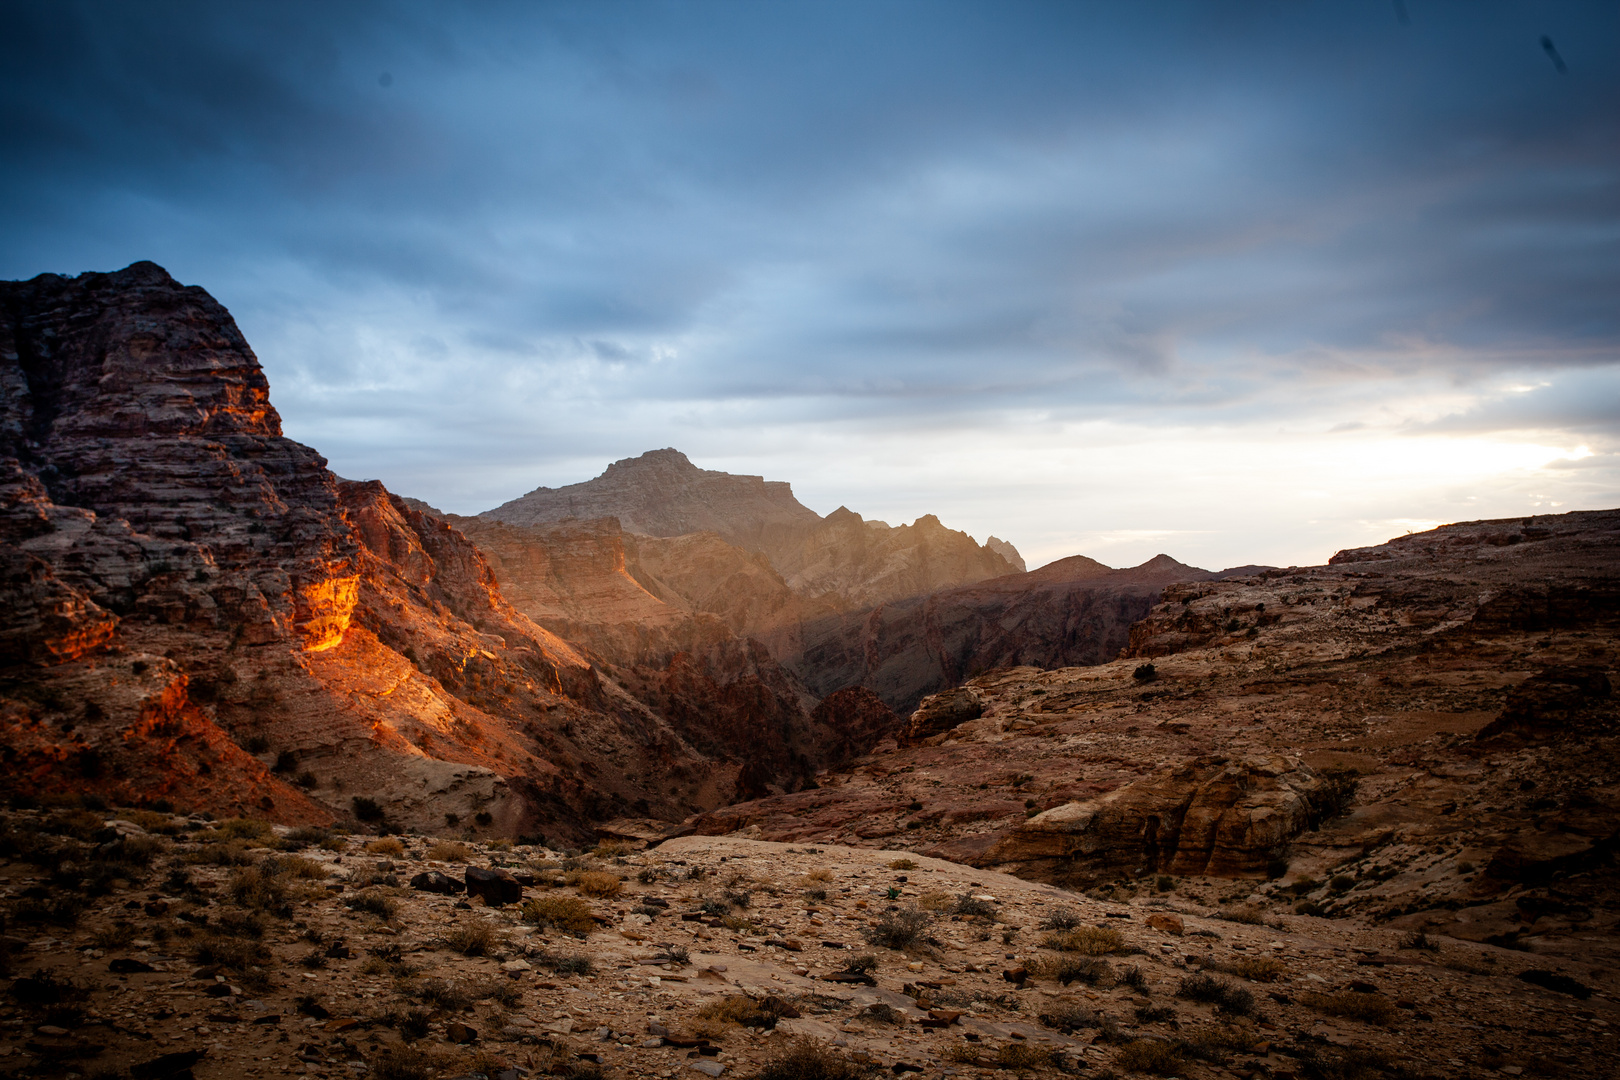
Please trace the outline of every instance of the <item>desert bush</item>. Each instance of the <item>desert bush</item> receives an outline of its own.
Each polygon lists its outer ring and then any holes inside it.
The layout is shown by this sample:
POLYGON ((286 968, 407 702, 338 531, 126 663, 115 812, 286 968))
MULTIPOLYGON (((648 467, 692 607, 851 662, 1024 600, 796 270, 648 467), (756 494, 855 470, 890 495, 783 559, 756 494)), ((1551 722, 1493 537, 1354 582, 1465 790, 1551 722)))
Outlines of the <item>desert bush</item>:
POLYGON ((1031 974, 1055 979, 1066 987, 1077 981, 1089 985, 1110 985, 1113 981, 1113 971, 1106 961, 1090 957, 1064 955, 1053 957, 1039 957, 1029 962, 1027 966, 1031 974))
POLYGON ((548 952, 539 957, 541 963, 561 975, 590 975, 594 969, 594 963, 590 957, 581 953, 556 954, 548 952))
POLYGON ((170 844, 165 840, 156 836, 128 836, 123 838, 118 846, 118 857, 123 861, 142 867, 149 866, 156 857, 168 851, 170 844))
POLYGON ((1145 995, 1149 993, 1150 989, 1146 975, 1139 966, 1134 965, 1119 972, 1118 981, 1121 985, 1130 987, 1138 993, 1145 995))
POLYGON ((1175 995, 1185 999, 1213 1004, 1221 1011, 1239 1016, 1250 1015, 1254 1010, 1254 997, 1250 991, 1204 973, 1200 973, 1181 979, 1175 995))
POLYGON ((1061 1052, 1053 1048, 1014 1042, 1002 1046, 997 1051, 994 1059, 998 1068, 1012 1070, 1023 1070, 1061 1067, 1062 1063, 1061 1052))
POLYGON ((195 942, 191 952, 191 959, 201 965, 215 965, 239 971, 246 971, 250 967, 267 965, 273 958, 271 950, 260 941, 210 934, 195 942))
POLYGON ((403 989, 408 996, 424 1004, 433 1006, 449 1012, 458 1012, 471 1008, 473 1001, 472 997, 459 985, 441 978, 429 978, 403 989))
POLYGON ((366 843, 364 849, 369 854, 393 858, 403 857, 405 853, 405 848, 402 842, 392 837, 384 837, 366 843))
POLYGON ((1059 951, 1080 953, 1085 955, 1098 956, 1126 952, 1126 947, 1119 931, 1106 927, 1086 927, 1082 926, 1069 930, 1058 931, 1047 935, 1041 942, 1042 947, 1059 951))
POLYGON ((285 882, 275 872, 274 865, 262 862, 234 872, 227 881, 226 892, 234 903, 258 911, 279 911, 287 907, 289 900, 289 893, 285 882))
POLYGON ((992 902, 975 898, 972 894, 964 893, 958 897, 953 909, 953 914, 969 918, 983 918, 993 920, 997 914, 997 909, 992 902))
POLYGON ((228 910, 221 913, 213 924, 213 929, 220 933, 241 938, 259 939, 263 937, 268 926, 260 913, 249 911, 232 911, 228 910))
POLYGON ((955 896, 943 890, 930 890, 919 897, 917 902, 920 909, 933 913, 947 912, 955 905, 955 896))
POLYGON ((473 920, 453 926, 440 935, 439 941, 445 947, 464 956, 475 957, 490 955, 497 949, 502 940, 488 923, 473 920))
POLYGON ((1353 771, 1340 769, 1325 772, 1314 790, 1306 795, 1311 812, 1308 828, 1316 828, 1323 822, 1343 815, 1349 810, 1359 786, 1359 780, 1353 771))
POLYGON ((412 1043, 426 1037, 431 1031, 432 1014, 430 1010, 419 1008, 402 1008, 395 1007, 386 1010, 377 1017, 377 1022, 398 1032, 403 1042, 412 1043))
POLYGON ((98 929, 91 934, 91 943, 97 948, 105 950, 121 949, 126 947, 136 938, 136 931, 131 923, 119 921, 98 929))
POLYGON ((1327 1045, 1302 1048, 1298 1057, 1301 1074, 1309 1080, 1379 1080, 1392 1074, 1398 1077, 1410 1076, 1395 1057, 1385 1051, 1369 1047, 1327 1045))
POLYGON ((466 844, 458 842, 441 840, 433 844, 426 853, 426 859, 434 861, 466 863, 471 855, 471 851, 466 844))
POLYGON ((437 1055, 427 1053, 405 1044, 385 1046, 370 1056, 369 1063, 372 1080, 430 1080, 439 1070, 440 1062, 437 1055))
POLYGON ((1079 911, 1071 907, 1065 906, 1058 906, 1048 912, 1046 918, 1039 923, 1039 929, 1049 931, 1063 931, 1074 930, 1082 925, 1082 917, 1079 911))
POLYGON ((726 915, 721 918, 721 925, 730 931, 749 933, 759 931, 759 924, 754 920, 740 915, 726 915))
POLYGON ((563 896, 545 896, 527 900, 521 909, 520 916, 525 922, 552 927, 571 933, 583 935, 594 929, 596 925, 589 903, 577 897, 563 896))
POLYGON ((862 954, 854 957, 845 965, 845 970, 853 972, 870 972, 876 970, 880 965, 880 959, 875 954, 862 954))
POLYGON ((619 877, 609 872, 582 872, 575 883, 581 894, 598 898, 609 898, 619 895, 623 888, 623 883, 619 877))
POLYGON ((1399 1014, 1397 1008, 1382 995, 1370 993, 1342 992, 1332 993, 1308 992, 1298 996, 1299 1002, 1306 1007, 1325 1015, 1356 1020, 1380 1026, 1390 1024, 1399 1014))
POLYGON ((1265 911, 1255 904, 1238 904, 1224 907, 1220 911, 1217 917, 1223 920, 1246 925, 1264 925, 1265 911))
POLYGON ((790 1041, 774 1052, 757 1075, 756 1080, 863 1080, 868 1074, 867 1070, 840 1056, 826 1046, 807 1037, 800 1037, 790 1041))
POLYGON ((901 951, 915 950, 925 943, 925 932, 932 919, 927 913, 914 908, 905 908, 884 914, 877 923, 863 930, 863 937, 869 944, 901 951))
POLYGON ((469 988, 470 995, 477 1001, 493 1001, 505 1009, 515 1009, 522 1004, 522 988, 510 979, 498 977, 476 980, 469 988))
POLYGON ((1175 1009, 1169 1006, 1144 1005, 1135 1009, 1134 1016, 1138 1023, 1149 1023, 1173 1021, 1177 1015, 1175 1009))
POLYGON ((398 910, 397 902, 381 893, 368 889, 348 897, 344 901, 345 906, 354 911, 370 914, 385 920, 393 919, 398 910))
POLYGON ((892 870, 905 871, 916 869, 917 865, 914 860, 907 858, 901 858, 892 861, 888 864, 888 868, 892 870))
POLYGON ((199 848, 186 852, 183 856, 184 861, 196 865, 237 866, 251 865, 255 857, 249 853, 254 844, 241 838, 211 842, 205 840, 199 848))
POLYGON ((1173 1076, 1185 1069, 1186 1059, 1179 1046, 1157 1039, 1135 1039, 1122 1047, 1116 1060, 1120 1066, 1128 1071, 1147 1073, 1160 1076, 1173 1076))
POLYGON ((807 880, 814 882, 829 882, 833 880, 833 876, 831 872, 824 868, 815 868, 808 872, 804 875, 807 880))
POLYGON ((623 858, 633 852, 631 846, 621 841, 602 841, 592 853, 594 857, 604 860, 623 858))
POLYGON ((869 1006, 859 1014, 859 1018, 866 1019, 879 1023, 891 1025, 903 1025, 907 1023, 906 1016, 883 1001, 869 1006))
POLYGON ((267 844, 274 839, 274 831, 270 822, 258 819, 244 818, 233 818, 217 823, 214 827, 213 833, 220 839, 240 839, 260 841, 267 844))
POLYGON ((696 1012, 699 1018, 729 1025, 773 1029, 789 1008, 785 1002, 775 997, 769 997, 759 1000, 740 994, 734 994, 718 1000, 712 1000, 696 1012))
POLYGON ((1073 1002, 1058 1002, 1038 1015, 1038 1020, 1043 1025, 1066 1034, 1090 1028, 1103 1028, 1107 1023, 1108 1018, 1097 1012, 1073 1002))
POLYGON ((1255 957, 1239 956, 1226 959, 1211 957, 1205 959, 1202 966, 1206 969, 1237 976, 1256 982, 1273 982, 1286 973, 1286 966, 1280 961, 1271 957, 1255 957))
POLYGON ((377 802, 369 797, 355 796, 351 800, 352 811, 359 821, 370 823, 383 821, 386 813, 377 802))

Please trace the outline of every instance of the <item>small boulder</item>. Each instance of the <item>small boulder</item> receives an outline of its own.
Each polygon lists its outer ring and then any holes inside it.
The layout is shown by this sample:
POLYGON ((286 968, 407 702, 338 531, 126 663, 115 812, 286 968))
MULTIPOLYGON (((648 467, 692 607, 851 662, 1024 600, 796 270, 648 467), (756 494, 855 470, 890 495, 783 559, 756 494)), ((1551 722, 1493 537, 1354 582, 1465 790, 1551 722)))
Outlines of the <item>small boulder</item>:
POLYGON ((523 896, 523 887, 507 870, 495 868, 488 869, 468 867, 465 872, 465 886, 470 897, 481 897, 488 907, 500 907, 508 904, 521 903, 523 896))
POLYGON ((463 892, 467 886, 438 871, 427 871, 413 876, 409 883, 412 889, 444 895, 450 895, 463 892))
POLYGON ((1171 935, 1180 937, 1184 935, 1184 923, 1179 915, 1164 913, 1156 913, 1148 916, 1146 922, 1149 927, 1171 935))

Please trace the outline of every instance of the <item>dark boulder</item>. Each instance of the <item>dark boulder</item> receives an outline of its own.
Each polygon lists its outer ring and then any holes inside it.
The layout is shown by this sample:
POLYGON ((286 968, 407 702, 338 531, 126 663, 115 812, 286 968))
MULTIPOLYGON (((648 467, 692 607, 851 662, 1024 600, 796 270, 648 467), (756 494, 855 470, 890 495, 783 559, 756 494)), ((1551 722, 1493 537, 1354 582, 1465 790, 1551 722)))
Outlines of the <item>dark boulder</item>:
POLYGON ((497 907, 521 902, 523 898, 523 887, 512 874, 505 870, 496 868, 488 869, 469 867, 465 871, 465 886, 470 897, 481 897, 488 907, 497 907))
POLYGON ((452 878, 438 871, 427 871, 414 876, 409 880, 410 887, 416 890, 448 895, 459 893, 465 890, 466 886, 452 878))

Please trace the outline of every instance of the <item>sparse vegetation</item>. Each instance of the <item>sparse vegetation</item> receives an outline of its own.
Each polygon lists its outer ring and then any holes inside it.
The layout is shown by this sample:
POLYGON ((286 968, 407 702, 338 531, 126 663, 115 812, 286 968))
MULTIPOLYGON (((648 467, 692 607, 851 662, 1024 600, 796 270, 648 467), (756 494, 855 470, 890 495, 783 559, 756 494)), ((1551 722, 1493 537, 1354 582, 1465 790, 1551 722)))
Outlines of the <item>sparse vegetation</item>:
POLYGON ((1286 966, 1280 961, 1271 957, 1256 957, 1238 956, 1224 959, 1213 957, 1206 958, 1203 962, 1204 969, 1237 976, 1256 982, 1274 982, 1286 973, 1286 966))
POLYGON ((863 930, 863 937, 869 944, 901 951, 915 950, 924 944, 926 931, 932 919, 927 913, 915 908, 905 908, 884 914, 876 924, 863 930))
POLYGON ((373 915, 385 920, 393 919, 398 912, 398 905, 394 900, 379 892, 368 889, 343 899, 345 906, 354 911, 373 915))
POLYGON ((549 926, 571 933, 583 935, 594 929, 596 925, 589 903, 576 897, 564 896, 544 896, 528 900, 519 912, 523 921, 542 926, 549 926))
MULTIPOLYGON (((888 864, 888 868, 892 870, 903 871, 908 871, 916 869, 917 865, 915 861, 909 858, 900 858, 892 861, 888 864)), ((917 809, 921 809, 921 804, 913 804, 917 809)))
POLYGON ((1124 952, 1127 948, 1119 931, 1106 927, 1081 927, 1068 930, 1058 931, 1047 935, 1041 942, 1042 947, 1059 951, 1080 953, 1092 957, 1124 952))
POLYGON ((1029 962, 1026 966, 1032 975, 1053 978, 1066 987, 1077 981, 1089 985, 1110 985, 1114 980, 1113 970, 1106 961, 1087 956, 1062 955, 1054 957, 1041 957, 1029 962))
POLYGON ((1173 1076, 1185 1070, 1187 1060, 1179 1046, 1161 1039, 1134 1039, 1122 1047, 1116 1060, 1121 1067, 1129 1071, 1161 1076, 1173 1076))
POLYGON ((464 956, 475 957, 491 955, 501 944, 501 939, 490 924, 480 921, 465 921, 449 928, 440 935, 439 941, 445 947, 464 956))
POLYGON ((1049 911, 1039 925, 1039 929, 1051 931, 1065 931, 1075 929, 1082 925, 1082 916, 1075 908, 1064 906, 1058 906, 1049 911))
POLYGON ((1383 1026, 1391 1023, 1399 1014, 1395 1006, 1380 994, 1349 992, 1325 993, 1309 992, 1299 995, 1298 1001, 1304 1006, 1325 1015, 1353 1019, 1366 1023, 1383 1026))
POLYGON ((392 836, 369 841, 363 849, 369 854, 393 858, 403 857, 406 853, 403 843, 392 836))
POLYGON ((800 1037, 791 1041, 772 1055, 757 1076, 755 1080, 863 1080, 869 1075, 868 1070, 837 1054, 830 1048, 807 1037, 800 1037))
POLYGON ((1221 908, 1218 917, 1223 920, 1240 924, 1258 926, 1264 924, 1265 911, 1257 905, 1245 903, 1226 906, 1221 908))
POLYGON ((1199 973, 1181 979, 1176 992, 1177 997, 1212 1004, 1220 1011, 1239 1016, 1246 1016, 1253 1013, 1255 1004, 1252 992, 1205 973, 1199 973))
POLYGON ((575 884, 581 894, 598 898, 609 898, 619 895, 623 888, 623 882, 616 875, 604 872, 584 872, 579 875, 575 884))

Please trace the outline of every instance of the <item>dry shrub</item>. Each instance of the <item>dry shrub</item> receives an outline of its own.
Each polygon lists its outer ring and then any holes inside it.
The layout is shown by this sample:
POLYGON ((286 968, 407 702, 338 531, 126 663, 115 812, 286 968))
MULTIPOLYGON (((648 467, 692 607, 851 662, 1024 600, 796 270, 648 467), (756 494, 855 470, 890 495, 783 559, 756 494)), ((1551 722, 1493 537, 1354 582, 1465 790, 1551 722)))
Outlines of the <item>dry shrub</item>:
POLYGON ((234 903, 254 910, 273 911, 285 908, 288 904, 290 895, 286 884, 275 871, 274 864, 261 863, 238 871, 232 874, 227 884, 227 892, 234 903))
POLYGON ((482 922, 466 922, 452 927, 443 933, 439 940, 443 946, 464 956, 474 957, 491 955, 503 941, 489 924, 482 922))
POLYGON ((1281 961, 1271 957, 1253 957, 1242 956, 1229 959, 1208 958, 1203 961, 1203 968, 1237 976, 1256 982, 1273 982, 1286 973, 1286 967, 1281 961))
POLYGON ((1042 1025, 1067 1034, 1090 1028, 1100 1028, 1107 1030, 1111 1025, 1110 1019, 1105 1015, 1071 1001, 1060 1001, 1038 1015, 1038 1020, 1042 1025))
POLYGON ((1100 956, 1127 951, 1122 936, 1117 930, 1105 927, 1077 927, 1069 930, 1057 931, 1048 935, 1041 942, 1042 947, 1065 952, 1074 952, 1092 956, 1100 956))
POLYGON ((405 1044, 384 1046, 369 1058, 370 1074, 375 1080, 431 1080, 439 1070, 441 1063, 438 1055, 420 1050, 405 1044))
POLYGON ((757 1076, 757 1080, 861 1080, 869 1074, 866 1069, 838 1055, 828 1047, 805 1036, 790 1041, 771 1056, 757 1076))
POLYGON ((1052 978, 1066 986, 1078 981, 1088 985, 1111 985, 1114 980, 1113 972, 1107 961, 1087 956, 1062 955, 1038 957, 1028 963, 1027 970, 1034 976, 1052 978))
POLYGON ((583 935, 594 929, 596 925, 590 905, 577 897, 563 896, 546 896, 527 900, 519 913, 523 921, 543 926, 550 926, 568 932, 583 935))
POLYGON ((204 840, 198 849, 186 852, 183 857, 185 862, 197 865, 236 866, 245 866, 254 862, 254 856, 248 853, 254 845, 248 841, 240 839, 221 839, 216 841, 204 840))
POLYGON ((995 1061, 998 1068, 1005 1069, 1033 1069, 1058 1067, 1062 1064, 1060 1052, 1054 1048, 1031 1045, 1024 1043, 1010 1043, 1001 1047, 996 1054, 995 1061))
POLYGON ((139 826, 148 833, 170 836, 177 836, 181 830, 181 825, 177 824, 174 815, 146 810, 132 809, 120 812, 119 816, 139 826))
POLYGON ((926 911, 936 913, 949 910, 955 903, 955 897, 949 893, 941 890, 932 890, 921 895, 917 902, 919 907, 926 911))
POLYGON ((1058 906, 1049 911, 1046 917, 1039 925, 1039 929, 1050 931, 1065 931, 1074 930, 1082 925, 1082 915, 1077 909, 1066 906, 1058 906))
POLYGON ((369 854, 390 857, 402 857, 405 853, 405 848, 402 842, 392 837, 385 837, 368 842, 363 849, 369 854))
POLYGON ((1383 1026, 1393 1022, 1399 1015, 1398 1009, 1384 997, 1378 994, 1349 992, 1327 993, 1308 992, 1299 996, 1300 1003, 1313 1010, 1331 1016, 1353 1019, 1366 1023, 1383 1026))
POLYGON ((385 920, 391 919, 397 914, 398 905, 395 901, 379 892, 368 889, 344 899, 344 904, 351 910, 371 914, 385 920))
POLYGON ((907 871, 916 869, 917 865, 914 860, 907 858, 901 858, 892 861, 888 864, 888 868, 892 870, 907 871))
POLYGON ((781 999, 774 997, 758 1000, 745 995, 735 994, 719 1000, 712 1000, 698 1011, 696 1015, 700 1020, 708 1020, 727 1025, 773 1029, 788 1007, 781 999))
POLYGON ((117 857, 123 861, 144 867, 149 865, 157 856, 166 852, 170 845, 166 840, 156 836, 126 836, 119 843, 117 857))
POLYGON ((617 875, 595 871, 581 873, 575 883, 580 892, 585 895, 604 899, 619 895, 623 888, 623 883, 617 875))
POLYGON ((243 972, 253 966, 262 966, 273 958, 270 949, 260 941, 210 934, 193 945, 191 956, 196 963, 203 965, 216 965, 243 972))
POLYGON ((1257 905, 1246 903, 1223 907, 1217 917, 1223 920, 1246 925, 1264 925, 1265 911, 1257 905))
POLYGON ((817 868, 808 872, 804 875, 807 880, 814 882, 829 882, 833 880, 833 876, 831 872, 824 868, 817 868))
POLYGON ((632 847, 628 844, 621 841, 604 841, 591 853, 594 857, 605 860, 624 857, 632 852, 632 847))
POLYGON ((1200 973, 1181 979, 1175 995, 1185 999, 1213 1004, 1221 1011, 1239 1016, 1251 1014, 1254 1010, 1254 997, 1250 991, 1204 973, 1200 973))
POLYGON ((262 865, 272 868, 274 873, 278 876, 301 880, 323 880, 327 875, 327 869, 320 863, 314 860, 295 855, 291 855, 273 859, 266 859, 262 865))
POLYGON ((932 920, 928 914, 915 908, 906 908, 884 914, 878 922, 863 931, 863 936, 869 944, 901 951, 910 951, 922 948, 925 944, 925 933, 932 920))
POLYGON ((214 835, 222 839, 241 839, 257 841, 267 844, 273 841, 274 832, 270 823, 264 820, 243 818, 233 818, 219 823, 215 826, 214 835))
POLYGON ((466 863, 471 856, 471 850, 463 843, 452 841, 438 841, 429 848, 425 857, 430 861, 453 862, 466 863))
POLYGON ((1147 1073, 1160 1076, 1174 1076, 1185 1068, 1186 1060, 1179 1048, 1169 1043, 1155 1039, 1136 1039, 1125 1045, 1121 1050, 1116 1060, 1119 1065, 1128 1071, 1147 1073))

